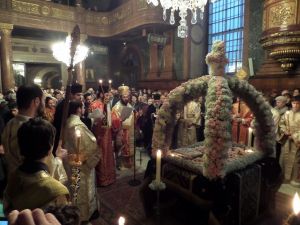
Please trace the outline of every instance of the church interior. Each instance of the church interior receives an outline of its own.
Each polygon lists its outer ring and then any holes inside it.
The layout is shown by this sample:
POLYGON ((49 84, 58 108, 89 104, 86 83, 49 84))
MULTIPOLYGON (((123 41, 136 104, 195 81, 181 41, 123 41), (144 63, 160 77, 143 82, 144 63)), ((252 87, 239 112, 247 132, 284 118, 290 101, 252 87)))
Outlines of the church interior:
POLYGON ((0 0, 0 224, 23 225, 116 225, 300 225, 300 90, 300 0, 0 0))

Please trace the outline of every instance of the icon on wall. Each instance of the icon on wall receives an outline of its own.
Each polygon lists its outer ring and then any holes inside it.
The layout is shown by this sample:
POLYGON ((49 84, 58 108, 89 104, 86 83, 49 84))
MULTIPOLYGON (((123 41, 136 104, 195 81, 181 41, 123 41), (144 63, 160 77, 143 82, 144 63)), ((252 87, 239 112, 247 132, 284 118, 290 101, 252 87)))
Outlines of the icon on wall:
POLYGON ((86 79, 86 81, 95 81, 94 70, 92 69, 86 69, 86 75, 85 73, 86 79))

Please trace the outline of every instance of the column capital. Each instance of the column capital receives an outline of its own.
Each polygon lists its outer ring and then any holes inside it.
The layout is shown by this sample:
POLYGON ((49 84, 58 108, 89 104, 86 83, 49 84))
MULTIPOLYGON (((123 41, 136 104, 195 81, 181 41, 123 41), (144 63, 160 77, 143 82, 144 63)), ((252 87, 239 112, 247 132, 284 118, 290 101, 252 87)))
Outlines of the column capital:
POLYGON ((13 24, 4 23, 0 23, 0 33, 6 34, 10 34, 13 28, 13 24))

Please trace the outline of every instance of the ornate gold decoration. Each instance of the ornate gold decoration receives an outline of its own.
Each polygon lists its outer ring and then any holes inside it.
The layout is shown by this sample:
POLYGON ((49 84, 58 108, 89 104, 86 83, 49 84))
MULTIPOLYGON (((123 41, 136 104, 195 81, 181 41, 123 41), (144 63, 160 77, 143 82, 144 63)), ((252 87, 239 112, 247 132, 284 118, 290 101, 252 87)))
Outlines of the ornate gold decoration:
POLYGON ((147 9, 149 6, 149 4, 144 0, 137 0, 137 10, 140 11, 147 9))
POLYGON ((13 24, 4 23, 0 23, 0 32, 5 35, 10 35, 11 33, 13 28, 13 24))
POLYGON ((44 7, 41 7, 41 14, 45 16, 49 16, 49 15, 51 11, 50 7, 46 6, 42 6, 44 7))
POLYGON ((281 4, 270 8, 269 17, 270 21, 269 28, 276 27, 286 26, 292 24, 294 24, 296 21, 295 10, 295 3, 290 3, 288 4, 281 4))
POLYGON ((245 69, 242 68, 238 70, 235 75, 236 75, 236 77, 240 80, 247 80, 248 75, 245 69))
POLYGON ((121 10, 113 12, 112 16, 109 19, 109 24, 111 24, 124 19, 124 18, 128 17, 133 14, 133 8, 131 6, 128 6, 121 8, 121 10))
POLYGON ((12 10, 15 11, 25 13, 36 15, 40 15, 39 5, 37 4, 26 2, 19 1, 13 0, 12 1, 12 10))
POLYGON ((148 24, 152 22, 157 23, 165 24, 161 17, 160 11, 155 10, 148 6, 144 0, 129 0, 127 1, 119 7, 109 12, 91 12, 82 8, 68 7, 61 6, 57 4, 48 3, 47 1, 31 0, 0 0, 0 2, 6 2, 2 10, 6 12, 1 16, 8 17, 6 21, 14 21, 14 25, 29 27, 27 26, 42 28, 43 23, 47 23, 48 29, 59 31, 66 31, 70 29, 71 24, 78 23, 83 25, 81 26, 86 26, 86 31, 88 35, 99 36, 104 36, 108 37, 112 35, 115 35, 130 29, 148 24), (24 20, 19 18, 27 18, 24 20), (140 18, 138 19, 132 19, 133 18, 140 18), (141 12, 143 15, 141 18, 141 12), (81 14, 78 16, 74 15, 81 14))
POLYGON ((265 0, 264 4, 263 21, 263 36, 261 39, 261 43, 264 48, 269 51, 269 56, 277 61, 281 64, 281 68, 285 71, 292 71, 295 67, 295 63, 300 60, 300 40, 300 23, 296 20, 299 15, 300 9, 298 6, 298 0, 265 0))
POLYGON ((299 61, 300 57, 300 49, 279 49, 281 50, 272 51, 270 54, 271 57, 281 62, 281 68, 285 71, 289 71, 294 69, 295 65, 296 62, 299 61))
POLYGON ((109 20, 108 17, 105 16, 101 18, 101 22, 105 25, 108 25, 109 24, 109 20))
POLYGON ((70 11, 68 11, 56 8, 52 8, 53 13, 52 17, 53 17, 66 20, 73 20, 75 19, 74 12, 70 11))
POLYGON ((97 13, 90 13, 86 15, 86 19, 85 22, 88 23, 93 24, 104 25, 108 25, 109 23, 109 21, 107 17, 105 16, 100 16, 95 14, 97 13))

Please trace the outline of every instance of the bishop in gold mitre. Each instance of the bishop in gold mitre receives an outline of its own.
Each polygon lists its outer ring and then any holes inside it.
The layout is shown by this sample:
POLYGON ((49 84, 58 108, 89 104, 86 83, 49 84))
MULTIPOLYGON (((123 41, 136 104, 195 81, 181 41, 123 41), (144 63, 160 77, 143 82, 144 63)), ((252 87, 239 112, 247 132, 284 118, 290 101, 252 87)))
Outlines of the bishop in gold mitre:
POLYGON ((112 109, 112 126, 114 134, 115 140, 115 145, 116 163, 117 169, 121 169, 124 167, 131 168, 133 163, 134 145, 134 117, 133 108, 130 103, 130 87, 123 85, 118 88, 118 90, 120 95, 120 99, 112 109))

